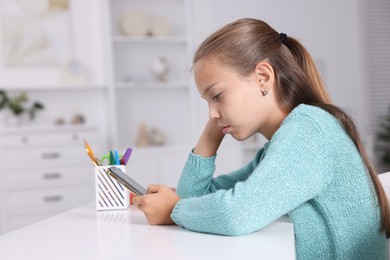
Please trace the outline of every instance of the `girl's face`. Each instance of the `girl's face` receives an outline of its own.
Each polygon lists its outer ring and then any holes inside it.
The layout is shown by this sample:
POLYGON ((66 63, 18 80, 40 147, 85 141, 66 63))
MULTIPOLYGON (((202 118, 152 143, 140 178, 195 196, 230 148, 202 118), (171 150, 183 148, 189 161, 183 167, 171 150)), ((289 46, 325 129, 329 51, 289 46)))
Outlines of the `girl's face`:
POLYGON ((235 139, 240 141, 248 138, 257 132, 263 134, 266 138, 270 139, 279 126, 285 116, 280 110, 277 105, 274 93, 273 88, 267 89, 269 93, 263 97, 261 90, 265 90, 259 80, 263 78, 269 81, 265 74, 254 72, 249 77, 243 77, 237 73, 223 65, 215 58, 207 58, 197 62, 194 66, 194 73, 195 81, 199 93, 208 103, 210 119, 215 120, 223 133, 232 135, 235 139))

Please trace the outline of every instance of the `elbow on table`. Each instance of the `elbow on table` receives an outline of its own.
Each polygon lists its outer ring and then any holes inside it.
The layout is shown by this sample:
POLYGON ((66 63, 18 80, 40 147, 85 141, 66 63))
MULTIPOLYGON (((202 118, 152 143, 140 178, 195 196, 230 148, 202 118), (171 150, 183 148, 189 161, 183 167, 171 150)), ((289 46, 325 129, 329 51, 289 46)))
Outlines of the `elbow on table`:
POLYGON ((265 214, 261 214, 260 212, 252 211, 248 212, 240 206, 235 205, 230 202, 220 202, 218 209, 218 220, 214 225, 219 226, 219 230, 220 234, 230 236, 237 236, 249 234, 260 230, 266 227, 270 224, 277 219, 275 215, 265 214))
POLYGON ((234 220, 232 219, 223 223, 222 224, 222 228, 220 232, 216 232, 219 233, 222 235, 229 236, 240 236, 249 234, 254 232, 258 230, 259 229, 254 229, 252 225, 247 225, 240 222, 240 220, 234 220))
POLYGON ((246 235, 257 231, 267 226, 268 222, 260 221, 247 216, 248 215, 237 215, 231 214, 226 211, 223 213, 221 213, 222 218, 219 224, 221 229, 220 230, 220 234, 228 236, 237 236, 246 235))

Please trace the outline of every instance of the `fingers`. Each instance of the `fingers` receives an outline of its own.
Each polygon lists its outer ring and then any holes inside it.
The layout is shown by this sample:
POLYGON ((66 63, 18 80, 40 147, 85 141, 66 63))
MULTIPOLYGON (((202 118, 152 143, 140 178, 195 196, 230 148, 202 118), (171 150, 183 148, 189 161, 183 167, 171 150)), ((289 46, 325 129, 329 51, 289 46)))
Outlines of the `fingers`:
POLYGON ((156 193, 161 191, 161 190, 164 186, 165 185, 160 185, 152 184, 148 186, 147 193, 156 193))
POLYGON ((135 196, 133 199, 133 203, 140 210, 144 213, 147 219, 149 224, 153 225, 162 224, 174 224, 174 223, 170 216, 172 212, 173 208, 180 199, 180 197, 169 187, 162 185, 150 185, 148 188, 148 194, 140 196, 135 196))
POLYGON ((143 212, 145 208, 150 200, 151 199, 150 194, 145 194, 147 195, 137 196, 133 197, 133 204, 137 206, 137 208, 139 208, 140 209, 142 207, 143 212))
POLYGON ((162 185, 149 185, 147 190, 147 194, 146 195, 138 196, 134 196, 132 200, 133 204, 137 206, 139 209, 144 203, 145 205, 145 200, 146 200, 149 194, 158 193, 160 191, 161 187, 160 186, 162 185))
POLYGON ((145 197, 148 195, 144 195, 142 196, 137 196, 133 197, 133 206, 134 204, 137 208, 145 213, 145 209, 147 208, 143 207, 145 203, 145 197))
POLYGON ((137 206, 137 207, 142 205, 143 197, 144 196, 134 196, 132 200, 133 204, 137 206))
POLYGON ((172 189, 164 185, 160 185, 152 184, 150 185, 149 185, 147 190, 147 194, 140 196, 133 196, 132 201, 133 205, 137 206, 137 208, 145 212, 149 207, 149 202, 153 202, 156 198, 158 198, 167 192, 163 192, 166 191, 172 192, 172 189), (160 195, 157 197, 153 197, 156 196, 152 194, 160 195))

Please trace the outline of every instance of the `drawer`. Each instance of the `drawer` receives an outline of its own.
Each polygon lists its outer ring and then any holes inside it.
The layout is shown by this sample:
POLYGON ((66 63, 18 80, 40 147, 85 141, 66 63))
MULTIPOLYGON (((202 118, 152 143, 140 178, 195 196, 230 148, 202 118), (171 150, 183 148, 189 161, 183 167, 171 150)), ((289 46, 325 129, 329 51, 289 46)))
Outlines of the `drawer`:
POLYGON ((78 146, 56 147, 51 147, 19 149, 9 149, 4 152, 6 166, 4 170, 18 168, 27 168, 39 166, 50 166, 71 165, 75 165, 82 164, 87 165, 88 163, 92 166, 83 146, 78 146))
POLYGON ((39 167, 37 168, 33 168, 11 169, 4 172, 4 187, 9 188, 37 188, 59 186, 73 185, 78 184, 94 184, 94 167, 87 165, 85 166, 63 166, 49 167, 43 168, 39 167))
POLYGON ((37 213, 41 213, 57 211, 67 208, 71 205, 75 207, 94 200, 94 185, 87 185, 68 187, 50 188, 35 190, 9 191, 5 194, 3 199, 4 205, 3 209, 7 215, 17 215, 37 213))
POLYGON ((25 147, 37 145, 43 145, 48 144, 52 145, 61 144, 76 144, 82 146, 83 144, 83 139, 86 139, 91 142, 97 140, 98 138, 97 132, 93 131, 88 131, 84 132, 80 132, 58 133, 31 134, 5 135, 0 137, 0 144, 2 147, 17 146, 23 146, 25 147))

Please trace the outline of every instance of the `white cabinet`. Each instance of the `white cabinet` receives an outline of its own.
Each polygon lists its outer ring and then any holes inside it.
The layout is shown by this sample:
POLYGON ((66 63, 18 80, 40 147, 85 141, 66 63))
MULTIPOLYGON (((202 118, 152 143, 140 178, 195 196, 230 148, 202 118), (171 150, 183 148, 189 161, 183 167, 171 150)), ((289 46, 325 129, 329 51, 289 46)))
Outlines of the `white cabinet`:
POLYGON ((11 130, 1 130, 0 141, 0 234, 5 233, 85 203, 94 199, 93 168, 83 148, 83 138, 98 144, 98 134, 97 129, 84 127, 76 128, 42 128, 11 130))
POLYGON ((182 157, 186 157, 194 142, 194 132, 196 121, 194 94, 196 90, 192 84, 191 61, 193 50, 191 45, 190 6, 191 0, 147 0, 143 1, 135 0, 102 0, 102 12, 106 14, 106 26, 103 39, 107 39, 107 47, 106 60, 108 75, 108 94, 110 146, 119 148, 123 150, 127 147, 134 147, 134 152, 128 166, 132 169, 130 174, 140 176, 138 180, 145 185, 162 181, 170 185, 175 185, 184 164, 182 157), (164 144, 159 146, 138 146, 141 125, 146 126, 146 133, 150 134, 154 129, 164 137, 164 144), (161 58, 165 63, 168 72, 161 77, 155 74, 156 70, 164 68, 164 64, 158 63, 161 58))

